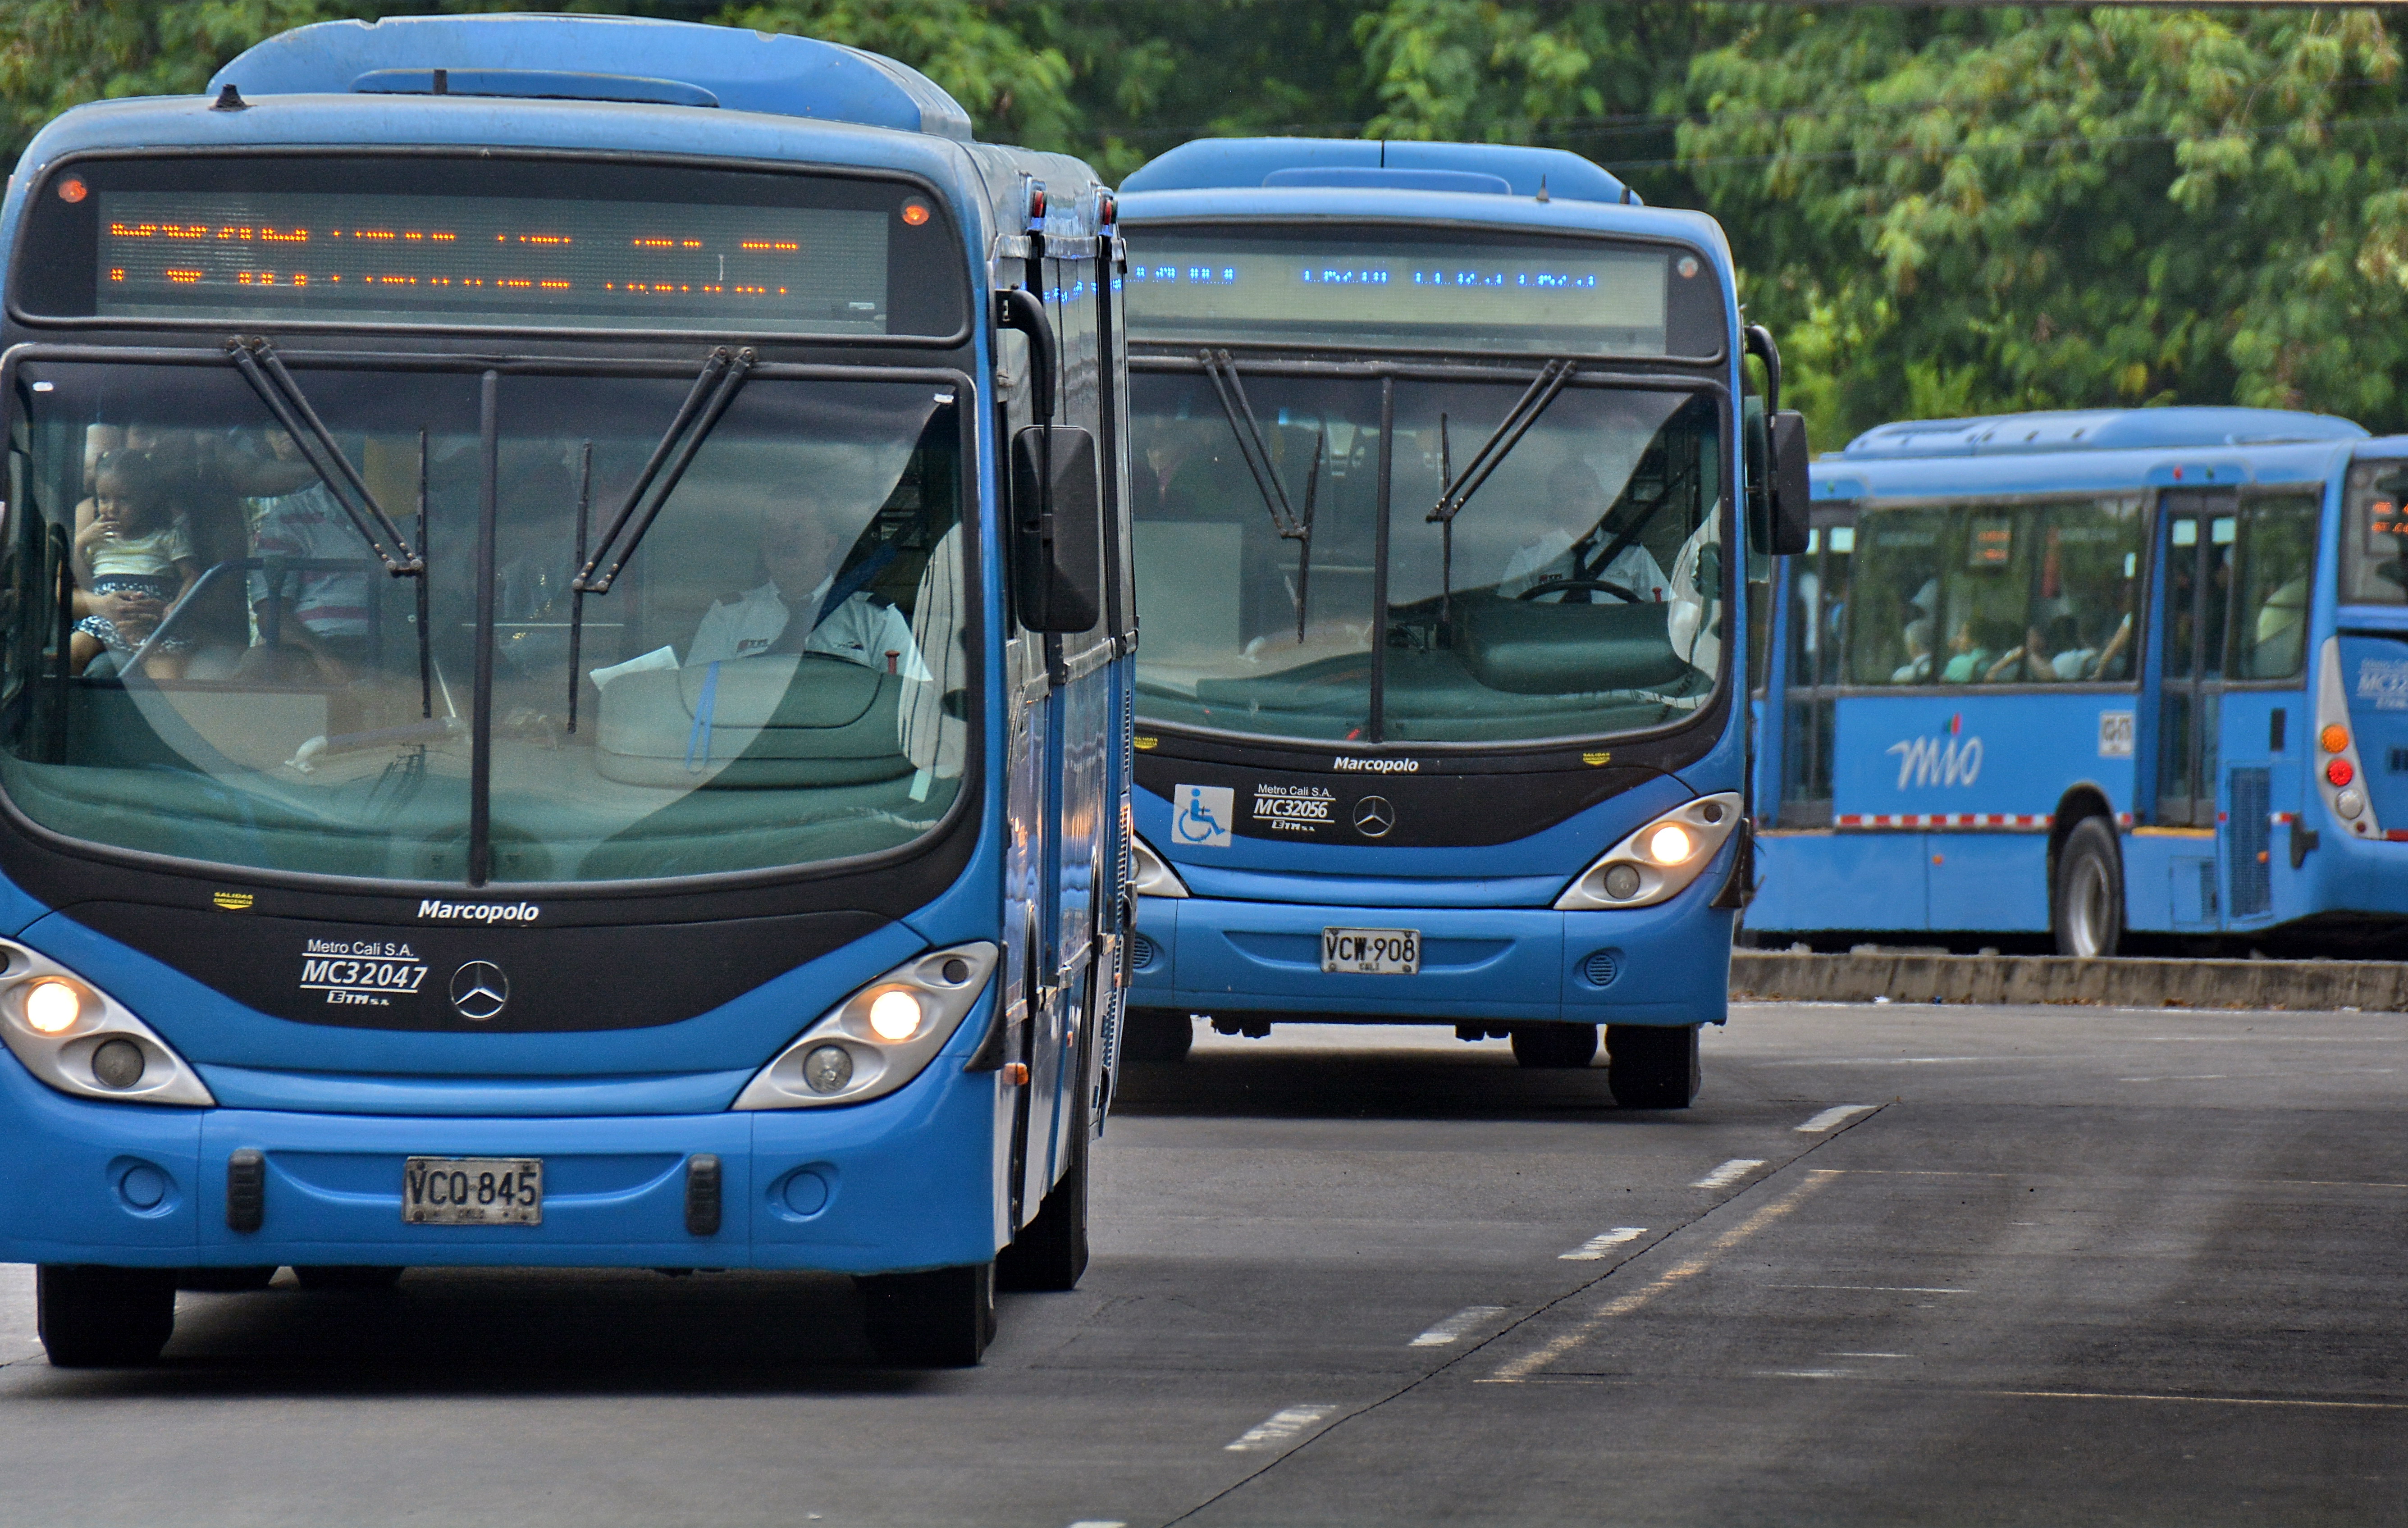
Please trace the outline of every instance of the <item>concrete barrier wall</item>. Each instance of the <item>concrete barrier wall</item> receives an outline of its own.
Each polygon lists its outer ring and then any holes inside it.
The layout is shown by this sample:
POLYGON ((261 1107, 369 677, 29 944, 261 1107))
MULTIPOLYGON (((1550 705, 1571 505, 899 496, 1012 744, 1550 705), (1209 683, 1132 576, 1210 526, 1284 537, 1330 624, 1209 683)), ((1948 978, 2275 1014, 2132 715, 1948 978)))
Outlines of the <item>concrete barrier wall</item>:
POLYGON ((1732 952, 1731 997, 1742 1000, 1986 1004, 2079 1004, 2118 1007, 2316 1010, 2408 1011, 2408 964, 2383 962, 2210 960, 1868 953, 1830 954, 1742 950, 1732 952))

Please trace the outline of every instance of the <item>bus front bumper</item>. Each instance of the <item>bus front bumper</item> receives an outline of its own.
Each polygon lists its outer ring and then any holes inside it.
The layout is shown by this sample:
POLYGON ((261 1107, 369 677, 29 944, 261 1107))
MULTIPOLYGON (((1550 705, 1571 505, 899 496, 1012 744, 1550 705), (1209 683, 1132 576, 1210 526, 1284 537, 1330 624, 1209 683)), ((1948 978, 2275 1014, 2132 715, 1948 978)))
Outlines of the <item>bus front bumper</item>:
POLYGON ((1605 912, 1564 912, 1541 908, 1447 908, 1317 906, 1197 898, 1141 898, 1137 930, 1144 943, 1133 965, 1129 1005, 1213 1014, 1262 1011, 1368 1021, 1432 1022, 1562 1021, 1594 1023, 1683 1025, 1723 1021, 1727 1016, 1732 914, 1707 907, 1722 878, 1712 870, 1681 894, 1656 907, 1605 912), (1417 930, 1421 938, 1420 971, 1412 977, 1325 973, 1320 965, 1323 930, 1331 927, 1417 930))
POLYGON ((0 1050, 0 1261, 182 1267, 313 1264, 753 1267, 872 1273, 974 1264, 992 1259, 1002 1240, 996 1121, 1012 1117, 1009 1087, 996 1073, 963 1074, 959 1058, 940 1057, 919 1080, 884 1098, 849 1107, 653 1117, 516 1119, 415 1118, 133 1106, 70 1097, 49 1089, 0 1050), (538 1157, 544 1165, 540 1224, 415 1226, 402 1221, 403 1163, 411 1157, 538 1157), (265 1208, 257 1231, 228 1226, 228 1158, 247 1149, 265 1156, 265 1208), (704 1153, 720 1159, 719 1227, 707 1235, 688 1229, 688 1161, 704 1153))

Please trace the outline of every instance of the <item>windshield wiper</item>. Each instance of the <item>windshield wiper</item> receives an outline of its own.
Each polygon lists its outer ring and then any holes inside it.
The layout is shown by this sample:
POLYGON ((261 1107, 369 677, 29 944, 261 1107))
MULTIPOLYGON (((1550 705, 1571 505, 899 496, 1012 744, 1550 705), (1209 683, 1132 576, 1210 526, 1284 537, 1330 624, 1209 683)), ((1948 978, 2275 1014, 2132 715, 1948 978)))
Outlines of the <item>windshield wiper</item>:
POLYGON ((1299 542, 1299 571, 1295 593, 1299 644, 1305 640, 1312 531, 1320 467, 1326 440, 1326 429, 1319 431, 1300 516, 1290 505, 1234 363, 1228 352, 1206 350, 1198 355, 1204 369, 1212 382, 1240 450, 1258 490, 1258 493, 1279 536, 1299 542))
POLYGON ((581 450, 577 517, 578 573, 571 581, 570 657, 567 732, 575 733, 580 692, 583 598, 608 593, 706 440, 740 391, 757 357, 753 349, 719 347, 710 351, 681 405, 590 554, 586 543, 591 505, 592 443, 586 440, 581 450))
MULTIPOLYGON (((427 527, 427 432, 419 430, 416 479, 417 517, 422 545, 414 549, 369 490, 265 337, 237 336, 226 341, 227 355, 268 407, 390 576, 414 578, 423 717, 432 718, 431 629, 424 543, 427 527)), ((270 611, 282 593, 271 578, 270 611)))
POLYGON ((1441 525, 1442 555, 1441 618, 1446 620, 1451 605, 1452 527, 1454 520, 1536 422, 1572 377, 1577 364, 1567 359, 1545 362, 1532 382, 1468 463, 1459 477, 1452 472, 1447 417, 1440 415, 1442 493, 1425 521, 1441 525))
POLYGON ((423 577, 426 563, 373 495, 265 337, 237 336, 224 342, 228 356, 290 436, 388 573, 395 577, 423 577))

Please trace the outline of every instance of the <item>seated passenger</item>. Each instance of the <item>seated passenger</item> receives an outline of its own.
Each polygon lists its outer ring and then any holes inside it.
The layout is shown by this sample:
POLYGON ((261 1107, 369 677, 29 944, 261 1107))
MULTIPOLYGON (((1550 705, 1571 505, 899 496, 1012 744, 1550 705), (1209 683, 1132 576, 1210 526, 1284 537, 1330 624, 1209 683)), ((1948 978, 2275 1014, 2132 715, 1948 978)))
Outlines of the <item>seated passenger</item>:
POLYGON ((2054 679, 2053 652, 2047 634, 2040 625, 2028 626, 2025 642, 2002 655, 1983 676, 1986 682, 2008 682, 2017 679, 2054 679))
MULTIPOLYGON (((298 650, 330 682, 346 683, 369 656, 373 616, 368 564, 375 557, 354 523, 322 480, 311 480, 306 487, 260 500, 254 540, 258 557, 357 564, 357 570, 322 567, 283 572, 272 581, 265 568, 249 575, 249 594, 260 635, 261 650, 270 647, 298 650)), ((278 431, 268 436, 278 459, 298 464, 299 450, 289 436, 278 431)), ((263 650, 262 661, 274 667, 263 650)))
POLYGON ((1961 622, 1949 643, 1950 657, 1942 673, 1942 682, 1954 684, 1972 683, 1994 659, 1995 654, 1977 638, 1973 621, 1969 620, 1961 622))
MULTIPOLYGON (((1513 599, 1539 586, 1560 581, 1597 580, 1628 591, 1640 602, 1663 602, 1671 584, 1652 553, 1635 537, 1607 563, 1605 554, 1635 526, 1641 509, 1627 500, 1610 507, 1594 473, 1584 463, 1573 458, 1558 464, 1547 478, 1551 522, 1540 535, 1512 553, 1497 586, 1498 594, 1513 599)), ((1620 596, 1590 589, 1567 590, 1567 597, 1580 603, 1618 603, 1620 596)))
MULTIPOLYGON (((89 591, 88 613, 76 622, 71 639, 71 668, 80 675, 104 650, 128 657, 147 641, 193 586, 200 572, 184 520, 173 507, 161 476, 148 455, 121 449, 103 457, 94 470, 93 497, 84 504, 73 543, 78 574, 89 591)), ((154 678, 179 678, 194 640, 172 633, 159 641, 144 664, 154 678)))
POLYGON ((848 568, 839 565, 853 540, 845 511, 817 501, 801 500, 783 509, 773 508, 763 520, 758 550, 767 581, 727 601, 716 603, 702 617, 683 663, 686 667, 771 653, 821 653, 915 680, 928 680, 908 617, 866 586, 893 560, 893 550, 883 547, 848 568))
POLYGON ((2300 671, 2304 651, 2309 578, 2303 574, 2278 586, 2267 597, 2256 618, 2244 676, 2251 678, 2286 678, 2300 671))
POLYGON ((1889 681, 1895 684, 1916 683, 1928 679, 1932 671, 1932 624, 1928 618, 1919 618, 1907 623, 1901 635, 1909 661, 1893 671, 1889 681))

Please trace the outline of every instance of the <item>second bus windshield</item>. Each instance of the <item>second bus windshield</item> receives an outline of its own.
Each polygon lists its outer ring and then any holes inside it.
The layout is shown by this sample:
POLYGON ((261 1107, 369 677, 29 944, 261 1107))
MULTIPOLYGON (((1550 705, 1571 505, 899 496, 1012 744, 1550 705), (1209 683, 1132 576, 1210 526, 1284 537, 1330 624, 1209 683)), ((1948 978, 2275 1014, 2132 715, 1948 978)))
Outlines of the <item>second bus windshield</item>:
POLYGON ((1723 486, 1716 408, 1709 399, 1683 392, 1572 387, 1563 391, 1449 523, 1430 513, 1522 394, 1526 382, 1395 382, 1393 432, 1383 435, 1383 384, 1364 378, 1244 377, 1252 425, 1206 376, 1153 374, 1132 378, 1133 475, 1145 640, 1138 658, 1140 713, 1154 722, 1327 742, 1504 742, 1602 735, 1656 725, 1696 707, 1710 694, 1720 662, 1723 486), (1383 455, 1390 471, 1384 621, 1376 605, 1383 455), (1272 480, 1257 481, 1241 447, 1257 426, 1272 480))

